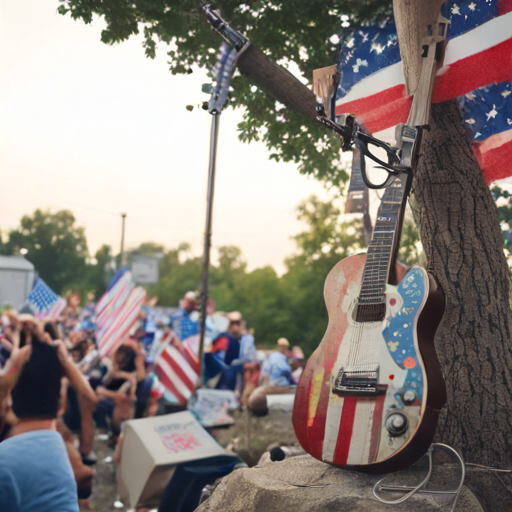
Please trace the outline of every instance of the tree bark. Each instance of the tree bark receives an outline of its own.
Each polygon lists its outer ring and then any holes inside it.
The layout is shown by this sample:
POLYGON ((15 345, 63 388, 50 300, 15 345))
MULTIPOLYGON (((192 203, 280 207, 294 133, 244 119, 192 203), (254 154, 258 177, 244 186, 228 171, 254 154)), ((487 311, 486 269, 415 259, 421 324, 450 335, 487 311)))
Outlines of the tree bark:
MULTIPOLYGON (((436 439, 456 448, 468 462, 504 469, 512 469, 512 320, 508 266, 503 252, 503 240, 494 201, 468 142, 458 104, 455 100, 432 106, 430 130, 424 134, 418 168, 413 184, 411 203, 419 225, 420 235, 427 257, 427 266, 437 279, 446 297, 445 316, 436 336, 436 347, 446 382, 448 400, 440 418, 436 439)), ((486 512, 512 511, 512 476, 503 473, 481 472, 468 468, 467 483, 480 500, 486 512)), ((420 41, 413 39, 420 36, 421 16, 408 16, 420 4, 424 10, 427 3, 437 16, 440 0, 425 0, 418 2, 407 0, 393 0, 402 58, 408 58, 410 77, 419 76, 419 70, 413 68, 420 41)))
POLYGON ((237 66, 242 74, 251 80, 259 87, 285 105, 289 108, 302 114, 311 121, 318 124, 316 118, 317 114, 316 109, 317 103, 315 94, 305 85, 287 70, 267 57, 261 50, 251 44, 242 54, 238 59, 237 66))

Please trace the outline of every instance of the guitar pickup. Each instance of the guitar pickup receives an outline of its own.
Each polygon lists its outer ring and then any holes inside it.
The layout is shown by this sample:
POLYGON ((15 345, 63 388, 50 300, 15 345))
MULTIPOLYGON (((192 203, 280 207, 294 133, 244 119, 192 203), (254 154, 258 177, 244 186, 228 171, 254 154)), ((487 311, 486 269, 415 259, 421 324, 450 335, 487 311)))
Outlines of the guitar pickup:
POLYGON ((341 368, 332 388, 333 392, 341 396, 364 397, 373 397, 386 393, 388 385, 378 385, 379 375, 379 364, 374 364, 370 365, 364 365, 353 367, 341 368))

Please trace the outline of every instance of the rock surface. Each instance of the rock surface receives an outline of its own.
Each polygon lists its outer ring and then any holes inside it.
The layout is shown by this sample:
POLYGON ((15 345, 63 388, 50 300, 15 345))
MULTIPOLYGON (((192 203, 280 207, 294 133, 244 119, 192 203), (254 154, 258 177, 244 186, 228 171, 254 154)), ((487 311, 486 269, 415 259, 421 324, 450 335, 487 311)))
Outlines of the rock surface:
MULTIPOLYGON (((320 462, 307 455, 290 458, 280 462, 271 462, 268 457, 263 457, 259 465, 253 468, 237 470, 223 479, 210 498, 198 508, 196 512, 288 512, 321 512, 325 511, 348 512, 380 512, 388 510, 395 512, 448 512, 450 508, 446 499, 442 502, 438 496, 427 494, 416 494, 404 503, 392 505, 386 505, 379 502, 373 497, 372 489, 378 477, 342 470, 320 462)), ((484 512, 476 498, 468 488, 463 487, 455 512, 484 512)), ((437 475, 443 480, 443 474, 437 475)))
POLYGON ((235 424, 227 428, 218 428, 209 430, 211 434, 221 445, 235 452, 250 466, 256 465, 263 453, 275 446, 284 445, 292 445, 298 442, 293 429, 291 411, 271 411, 268 415, 260 417, 254 416, 246 409, 244 412, 234 411, 230 413, 235 420, 235 424))

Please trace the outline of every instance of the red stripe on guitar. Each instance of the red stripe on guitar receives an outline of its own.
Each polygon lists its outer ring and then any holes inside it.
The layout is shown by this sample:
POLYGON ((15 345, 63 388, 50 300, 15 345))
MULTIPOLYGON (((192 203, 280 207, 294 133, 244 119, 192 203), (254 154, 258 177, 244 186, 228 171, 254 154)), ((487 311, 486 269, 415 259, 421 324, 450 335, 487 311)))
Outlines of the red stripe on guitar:
POLYGON ((316 411, 312 426, 307 432, 309 449, 308 452, 314 457, 322 461, 322 457, 325 429, 325 424, 329 400, 329 396, 330 390, 326 378, 324 377, 321 390, 319 402, 316 411))
POLYGON ((385 395, 379 395, 375 400, 375 406, 373 416, 371 432, 371 436, 369 456, 368 462, 372 463, 376 461, 379 448, 381 432, 382 420, 384 405, 385 395))
MULTIPOLYGON (((313 382, 312 378, 313 372, 313 367, 309 367, 304 370, 300 378, 296 391, 296 396, 308 398, 306 399, 295 399, 292 418, 292 421, 296 437, 302 443, 306 443, 309 448, 308 422, 309 406, 309 399, 313 382)), ((304 444, 302 446, 305 448, 304 444)))
POLYGON ((343 407, 337 441, 334 456, 333 463, 337 465, 346 465, 350 448, 351 441, 354 424, 354 420, 358 399, 354 397, 345 397, 343 403, 343 407))

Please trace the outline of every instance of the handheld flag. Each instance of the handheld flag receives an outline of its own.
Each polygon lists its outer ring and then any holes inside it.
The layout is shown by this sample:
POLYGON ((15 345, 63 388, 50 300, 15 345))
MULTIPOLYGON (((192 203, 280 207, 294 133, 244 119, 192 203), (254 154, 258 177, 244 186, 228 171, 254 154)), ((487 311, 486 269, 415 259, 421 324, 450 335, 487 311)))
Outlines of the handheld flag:
POLYGON ((175 401, 181 405, 185 405, 193 393, 194 393, 200 370, 200 366, 198 357, 186 340, 175 345, 169 344, 164 348, 160 355, 156 358, 154 371, 165 388, 175 401))
POLYGON ((51 289, 39 276, 35 281, 32 290, 26 300, 26 305, 33 311, 36 318, 41 319, 56 319, 64 309, 66 306, 66 301, 54 292, 51 289))
POLYGON ((131 272, 125 269, 123 273, 114 277, 115 282, 109 288, 99 301, 96 307, 97 324, 96 327, 96 336, 99 352, 101 356, 111 356, 117 346, 127 339, 132 329, 138 320, 141 309, 146 299, 147 293, 143 288, 134 286, 131 272))

